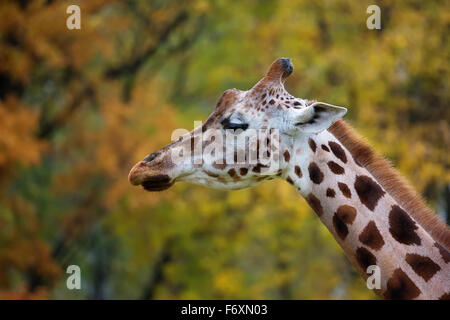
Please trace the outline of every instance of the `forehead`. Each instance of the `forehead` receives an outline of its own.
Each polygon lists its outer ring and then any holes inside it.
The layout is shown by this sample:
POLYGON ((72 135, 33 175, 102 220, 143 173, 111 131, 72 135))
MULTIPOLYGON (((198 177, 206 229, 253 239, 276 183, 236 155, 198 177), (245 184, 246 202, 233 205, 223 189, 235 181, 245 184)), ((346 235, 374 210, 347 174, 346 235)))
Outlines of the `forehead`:
POLYGON ((247 106, 247 95, 248 91, 243 91, 236 89, 229 89, 224 92, 219 99, 213 112, 206 122, 205 121, 205 125, 221 119, 227 115, 234 113, 238 109, 247 106))
POLYGON ((253 108, 261 110, 275 108, 279 109, 284 108, 289 108, 293 107, 300 108, 303 103, 303 99, 298 99, 288 93, 283 86, 275 87, 253 88, 252 90, 244 91, 236 89, 230 89, 225 91, 219 99, 214 112, 223 113, 238 108, 249 109, 253 108))
POLYGON ((243 91, 233 88, 235 89, 229 89, 224 92, 219 99, 216 106, 215 111, 216 112, 223 113, 228 110, 229 110, 248 99, 247 94, 249 91, 243 91))
POLYGON ((300 109, 312 103, 313 101, 297 98, 287 92, 282 85, 281 86, 257 88, 252 89, 247 91, 243 91, 235 89, 231 89, 224 92, 220 98, 214 111, 218 115, 222 115, 231 114, 238 110, 246 113, 250 111, 255 115, 255 111, 259 113, 264 112, 270 112, 276 110, 282 111, 288 109, 300 109))
POLYGON ((272 114, 285 112, 291 109, 300 109, 314 102, 294 97, 285 90, 282 79, 273 78, 272 71, 269 70, 269 73, 257 83, 254 87, 247 91, 232 89, 227 90, 221 95, 213 112, 204 125, 204 129, 214 126, 226 117, 229 117, 236 112, 246 114, 251 117, 262 117, 270 118, 272 114))
POLYGON ((202 131, 205 131, 213 126, 214 124, 219 122, 225 115, 230 108, 230 106, 234 105, 238 98, 240 94, 240 90, 234 89, 229 89, 224 92, 219 99, 213 112, 205 122, 202 127, 202 131))

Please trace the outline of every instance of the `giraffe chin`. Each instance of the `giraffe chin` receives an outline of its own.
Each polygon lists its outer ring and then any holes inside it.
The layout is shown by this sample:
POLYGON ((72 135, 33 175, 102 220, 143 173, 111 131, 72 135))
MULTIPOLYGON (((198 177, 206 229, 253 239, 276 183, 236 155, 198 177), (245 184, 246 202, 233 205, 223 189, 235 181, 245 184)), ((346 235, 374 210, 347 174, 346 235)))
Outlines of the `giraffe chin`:
POLYGON ((160 175, 151 178, 141 183, 141 186, 146 190, 152 192, 165 190, 171 187, 174 183, 175 182, 171 182, 169 176, 164 175, 160 175))

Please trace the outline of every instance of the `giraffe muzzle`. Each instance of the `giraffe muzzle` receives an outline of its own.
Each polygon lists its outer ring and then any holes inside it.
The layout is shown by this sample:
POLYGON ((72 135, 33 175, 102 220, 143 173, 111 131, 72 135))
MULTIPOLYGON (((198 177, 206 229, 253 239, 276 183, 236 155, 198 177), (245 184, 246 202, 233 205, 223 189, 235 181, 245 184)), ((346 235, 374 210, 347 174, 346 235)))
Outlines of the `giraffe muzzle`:
POLYGON ((160 173, 154 173, 151 168, 148 164, 148 162, 144 160, 136 164, 131 170, 128 177, 129 181, 132 185, 141 185, 145 190, 150 191, 160 191, 165 190, 169 188, 173 185, 175 181, 171 179, 169 175, 160 173))

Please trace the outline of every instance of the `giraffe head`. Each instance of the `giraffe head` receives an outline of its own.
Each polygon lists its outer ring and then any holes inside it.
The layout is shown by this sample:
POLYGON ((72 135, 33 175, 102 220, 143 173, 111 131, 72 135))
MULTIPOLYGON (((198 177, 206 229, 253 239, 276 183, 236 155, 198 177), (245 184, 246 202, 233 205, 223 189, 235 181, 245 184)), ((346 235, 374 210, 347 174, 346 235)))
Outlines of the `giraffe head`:
POLYGON ((214 111, 203 125, 183 135, 176 141, 148 155, 134 166, 129 174, 129 181, 134 185, 142 185, 147 191, 160 191, 168 188, 178 181, 184 181, 219 189, 240 189, 255 185, 264 180, 282 176, 285 171, 289 169, 289 159, 294 151, 293 146, 308 142, 309 136, 325 130, 346 113, 347 109, 325 103, 311 101, 294 97, 285 90, 284 82, 294 69, 290 59, 280 58, 272 63, 267 73, 254 87, 247 91, 232 89, 225 91, 220 98, 214 111))

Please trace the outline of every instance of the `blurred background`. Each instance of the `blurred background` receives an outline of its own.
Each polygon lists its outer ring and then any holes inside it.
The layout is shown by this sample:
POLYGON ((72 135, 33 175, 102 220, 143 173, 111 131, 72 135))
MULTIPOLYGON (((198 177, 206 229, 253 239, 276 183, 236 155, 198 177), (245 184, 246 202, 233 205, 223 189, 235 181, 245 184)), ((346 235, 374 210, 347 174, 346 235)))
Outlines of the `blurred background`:
POLYGON ((450 219, 450 158, 449 57, 450 1, 303 1, 299 0, 229 1, 115 1, 109 0, 63 1, 3 0, 0 9, 0 298, 87 299, 375 299, 327 230, 297 192, 283 181, 266 182, 256 188, 232 192, 216 191, 181 183, 162 193, 149 193, 128 183, 127 176, 132 165, 151 152, 169 143, 172 130, 179 128, 193 129, 193 120, 205 120, 223 91, 230 88, 249 89, 263 76, 273 59, 290 56, 296 68, 286 84, 288 91, 297 97, 313 99, 349 107, 346 119, 400 170, 448 224, 450 219), (66 8, 73 3, 81 7, 81 30, 66 29, 66 8), (368 30, 366 8, 373 3, 381 7, 382 30, 368 30), (66 268, 73 263, 81 267, 82 290, 68 290, 66 268))

